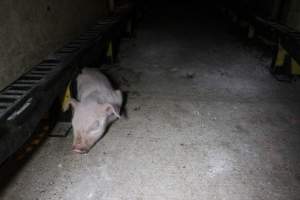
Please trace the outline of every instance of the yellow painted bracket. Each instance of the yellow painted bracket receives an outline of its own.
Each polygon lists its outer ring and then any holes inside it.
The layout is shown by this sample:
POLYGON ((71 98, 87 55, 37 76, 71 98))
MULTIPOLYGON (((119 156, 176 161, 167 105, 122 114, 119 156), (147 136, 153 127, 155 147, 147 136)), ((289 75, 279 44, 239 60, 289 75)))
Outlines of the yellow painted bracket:
POLYGON ((110 59, 112 63, 113 61, 113 48, 112 41, 110 41, 108 46, 107 55, 106 53, 107 57, 111 58, 110 59))
POLYGON ((63 99, 62 104, 62 109, 64 112, 68 110, 69 108, 71 97, 71 91, 70 89, 71 81, 67 86, 63 99))
POLYGON ((285 59, 288 54, 288 53, 279 43, 279 46, 276 57, 275 64, 276 67, 283 67, 285 60, 285 59))
POLYGON ((292 74, 296 75, 300 75, 300 65, 296 60, 292 58, 291 62, 292 68, 291 67, 292 71, 292 74))
POLYGON ((276 57, 275 63, 275 67, 284 67, 286 57, 287 59, 288 57, 291 61, 290 66, 291 71, 290 73, 294 75, 300 75, 300 64, 289 54, 287 50, 285 50, 279 43, 279 46, 276 57))

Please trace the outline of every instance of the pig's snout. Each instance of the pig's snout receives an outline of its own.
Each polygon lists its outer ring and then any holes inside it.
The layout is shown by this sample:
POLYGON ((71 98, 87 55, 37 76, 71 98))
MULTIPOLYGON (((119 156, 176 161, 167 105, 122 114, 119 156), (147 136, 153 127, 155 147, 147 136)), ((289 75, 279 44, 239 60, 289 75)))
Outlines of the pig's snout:
POLYGON ((72 147, 73 152, 77 153, 84 154, 88 153, 88 148, 80 144, 74 144, 72 147))
POLYGON ((81 134, 77 133, 76 137, 75 135, 74 141, 72 147, 73 152, 79 153, 82 154, 88 153, 88 151, 89 149, 85 143, 85 141, 83 137, 82 138, 81 134))

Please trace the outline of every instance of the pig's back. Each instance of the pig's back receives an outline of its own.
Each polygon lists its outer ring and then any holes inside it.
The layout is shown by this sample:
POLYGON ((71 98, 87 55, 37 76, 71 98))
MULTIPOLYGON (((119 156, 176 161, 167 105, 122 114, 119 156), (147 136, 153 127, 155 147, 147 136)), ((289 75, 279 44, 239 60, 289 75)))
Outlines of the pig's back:
POLYGON ((87 98, 97 98, 97 102, 103 103, 110 102, 113 94, 111 93, 114 91, 110 83, 106 77, 99 70, 92 68, 84 68, 82 72, 77 78, 78 97, 79 101, 85 101, 89 99, 87 98))

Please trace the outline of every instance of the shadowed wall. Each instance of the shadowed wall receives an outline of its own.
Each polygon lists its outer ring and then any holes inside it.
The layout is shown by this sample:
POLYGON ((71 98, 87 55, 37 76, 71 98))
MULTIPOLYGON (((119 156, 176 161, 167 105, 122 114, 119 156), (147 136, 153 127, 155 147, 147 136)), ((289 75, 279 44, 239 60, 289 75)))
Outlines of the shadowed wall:
POLYGON ((96 19, 103 15, 107 14, 107 0, 91 0, 87 1, 77 0, 30 0, 26 1, 8 0, 2 0, 0 3, 0 22, 1 26, 0 31, 0 89, 6 86, 27 70, 33 65, 36 64, 50 53, 61 46, 66 42, 76 37, 83 31, 95 22, 96 19))

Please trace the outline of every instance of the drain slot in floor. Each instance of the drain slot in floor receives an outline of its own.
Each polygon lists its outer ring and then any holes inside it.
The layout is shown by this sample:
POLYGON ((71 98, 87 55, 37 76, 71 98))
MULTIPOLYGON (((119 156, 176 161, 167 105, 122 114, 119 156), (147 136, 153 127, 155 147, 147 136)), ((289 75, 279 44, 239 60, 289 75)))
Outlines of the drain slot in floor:
POLYGON ((12 90, 26 91, 32 88, 32 86, 22 85, 13 85, 9 88, 12 90))

